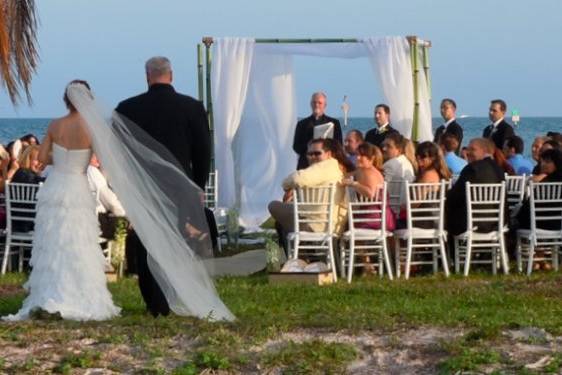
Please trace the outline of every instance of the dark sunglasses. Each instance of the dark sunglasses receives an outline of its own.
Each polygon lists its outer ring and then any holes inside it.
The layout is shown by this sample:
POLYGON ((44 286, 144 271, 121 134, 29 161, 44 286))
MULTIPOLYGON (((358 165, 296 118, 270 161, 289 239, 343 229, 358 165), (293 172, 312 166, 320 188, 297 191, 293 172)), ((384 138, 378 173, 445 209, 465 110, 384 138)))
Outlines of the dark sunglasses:
POLYGON ((314 151, 310 152, 307 152, 307 156, 318 156, 322 155, 323 151, 314 151))

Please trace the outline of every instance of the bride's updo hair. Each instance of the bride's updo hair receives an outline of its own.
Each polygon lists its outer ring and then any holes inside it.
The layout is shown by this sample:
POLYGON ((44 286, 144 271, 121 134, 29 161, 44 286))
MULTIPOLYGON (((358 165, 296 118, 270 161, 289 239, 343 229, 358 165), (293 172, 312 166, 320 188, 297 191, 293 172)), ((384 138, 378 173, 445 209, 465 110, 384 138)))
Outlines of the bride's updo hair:
POLYGON ((72 112, 76 111, 76 109, 69 99, 67 92, 68 86, 72 84, 81 84, 85 86, 88 90, 92 90, 91 89, 87 81, 83 80, 79 80, 77 79, 70 82, 65 89, 65 92, 63 98, 64 102, 68 109, 72 112))

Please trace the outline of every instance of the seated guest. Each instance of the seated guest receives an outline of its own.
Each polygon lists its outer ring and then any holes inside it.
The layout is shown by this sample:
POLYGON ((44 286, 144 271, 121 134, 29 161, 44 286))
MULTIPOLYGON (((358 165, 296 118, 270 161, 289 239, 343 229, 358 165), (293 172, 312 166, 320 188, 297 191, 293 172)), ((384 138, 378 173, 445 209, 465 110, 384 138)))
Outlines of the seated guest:
POLYGON ((344 146, 346 154, 350 161, 355 165, 356 163, 358 154, 357 153, 358 146, 363 143, 363 136, 360 130, 353 129, 348 132, 347 133, 344 140, 344 146))
POLYGON ((394 133, 398 133, 399 132, 390 125, 390 107, 385 104, 379 104, 375 107, 374 114, 374 119, 377 127, 370 130, 366 133, 365 137, 365 141, 374 145, 381 148, 384 141, 387 136, 394 133))
POLYGON ((419 171, 416 178, 416 182, 425 183, 438 183, 442 180, 448 180, 451 178, 451 174, 445 162, 438 146, 432 142, 424 142, 419 144, 416 150, 416 155, 419 171))
POLYGON ((40 143, 36 136, 30 133, 31 134, 27 134, 20 138, 20 140, 22 143, 23 147, 26 147, 30 145, 39 145, 40 143))
POLYGON ((92 154, 90 164, 87 169, 87 175, 90 188, 96 199, 96 214, 105 214, 110 211, 115 216, 125 216, 125 212, 120 202, 115 194, 110 188, 105 177, 100 170, 100 164, 95 154, 92 154))
MULTIPOLYGON (((562 151, 562 146, 556 141, 552 139, 548 138, 542 145, 540 149, 539 153, 541 156, 544 151, 553 149, 557 150, 562 151)), ((546 176, 547 175, 542 172, 542 168, 540 165, 540 157, 537 166, 539 168, 538 173, 534 173, 531 179, 535 182, 539 182, 543 180, 546 176)))
POLYGON ((416 147, 414 143, 411 140, 404 137, 405 144, 404 151, 404 155, 408 160, 412 166, 415 174, 419 173, 418 172, 418 168, 416 154, 416 147))
POLYGON ((4 191, 6 181, 8 181, 8 166, 10 163, 10 155, 2 145, 0 145, 0 193, 3 193, 4 191))
MULTIPOLYGON (((541 182, 562 182, 562 151, 555 149, 548 149, 541 153, 540 159, 541 171, 545 176, 541 182)), ((531 226, 530 221, 530 201, 527 197, 517 214, 518 229, 530 229, 531 226)), ((561 226, 560 220, 553 220, 543 221, 537 222, 537 226, 542 229, 551 230, 559 230, 561 226)))
POLYGON ((462 147, 460 153, 461 158, 463 158, 463 159, 468 161, 467 153, 468 151, 468 147, 462 147))
POLYGON ((508 160, 508 162, 513 168, 516 175, 530 175, 533 169, 533 165, 531 161, 523 156, 524 146, 524 142, 520 137, 515 135, 506 139, 503 149, 504 154, 508 160))
POLYGON ((385 160, 383 167, 385 181, 388 183, 388 192, 390 196, 399 196, 400 205, 403 206, 406 202, 406 197, 404 189, 404 181, 407 180, 410 182, 414 181, 415 177, 415 173, 413 165, 404 154, 406 145, 406 139, 397 132, 393 132, 387 136, 383 143, 383 153, 385 160))
POLYGON ((459 175, 464 167, 467 165, 467 161, 464 159, 456 155, 456 151, 459 147, 459 142, 457 138, 454 134, 450 133, 445 133, 441 138, 441 146, 444 152, 444 160, 448 168, 453 175, 459 175))
MULTIPOLYGON (((466 182, 477 183, 499 183, 504 180, 504 171, 497 164, 492 157, 494 146, 489 140, 481 138, 477 138, 470 141, 467 151, 467 155, 469 163, 462 171, 457 181, 447 193, 445 208, 446 229, 450 235, 457 235, 467 231, 466 182)), ((492 223, 492 227, 480 225, 478 229, 483 232, 487 232, 495 229, 492 223)))
POLYGON ((546 136, 537 136, 534 140, 533 144, 532 145, 531 154, 534 161, 537 162, 532 172, 533 175, 537 175, 540 174, 540 166, 538 162, 539 162, 540 156, 540 150, 542 146, 545 141, 549 140, 550 139, 546 136))
MULTIPOLYGON (((347 168, 346 163, 350 163, 348 159, 344 156, 342 150, 341 154, 345 160, 337 160, 334 156, 333 151, 337 142, 327 139, 315 139, 310 142, 308 148, 307 155, 309 167, 296 171, 283 180, 282 186, 285 193, 283 202, 277 201, 270 202, 268 208, 271 215, 280 227, 279 232, 280 239, 286 238, 286 233, 294 231, 295 227, 293 212, 292 196, 292 189, 300 187, 312 187, 336 183, 335 201, 336 207, 334 218, 335 218, 335 230, 338 234, 342 232, 346 223, 346 215, 347 211, 344 186, 339 184, 344 177, 345 173, 351 172, 347 168)), ((327 228, 317 226, 313 222, 308 229, 312 231, 323 231, 327 228)), ((336 150, 337 155, 341 153, 336 150)))
POLYGON ((11 182, 37 184, 44 181, 46 179, 40 176, 44 166, 38 161, 39 150, 39 146, 33 145, 34 146, 29 146, 22 151, 17 161, 19 167, 12 177, 11 182))
POLYGON ((498 148, 494 145, 493 152, 493 157, 496 162, 497 165, 503 170, 505 174, 512 176, 514 176, 515 172, 513 168, 509 163, 503 152, 498 148))

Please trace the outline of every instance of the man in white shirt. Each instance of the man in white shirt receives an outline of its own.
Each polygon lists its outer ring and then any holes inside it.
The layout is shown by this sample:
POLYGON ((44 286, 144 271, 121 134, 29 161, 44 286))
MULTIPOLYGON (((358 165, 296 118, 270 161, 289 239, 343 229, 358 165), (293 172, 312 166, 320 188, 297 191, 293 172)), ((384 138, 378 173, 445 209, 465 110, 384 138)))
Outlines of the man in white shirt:
POLYGON ((93 154, 90 161, 90 164, 87 169, 87 175, 90 187, 90 188, 96 199, 96 214, 110 212, 116 216, 125 216, 125 211, 114 192, 109 187, 106 179, 99 169, 100 165, 97 157, 93 154))
POLYGON ((398 132, 390 135, 383 141, 383 153, 385 160, 383 167, 384 178, 388 185, 388 190, 393 210, 397 213, 401 205, 406 205, 405 181, 413 182, 415 179, 415 174, 413 166, 404 154, 406 141, 398 132))

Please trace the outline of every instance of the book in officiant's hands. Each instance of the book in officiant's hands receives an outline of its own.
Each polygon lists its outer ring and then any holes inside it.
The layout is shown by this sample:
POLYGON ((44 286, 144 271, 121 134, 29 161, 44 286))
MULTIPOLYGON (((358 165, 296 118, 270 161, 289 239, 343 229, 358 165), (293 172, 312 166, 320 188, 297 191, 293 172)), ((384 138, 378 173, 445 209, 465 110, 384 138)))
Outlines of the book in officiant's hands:
POLYGON ((333 122, 329 122, 327 123, 314 126, 314 135, 313 139, 317 139, 320 138, 324 139, 329 138, 333 139, 334 137, 334 126, 335 126, 333 122))

